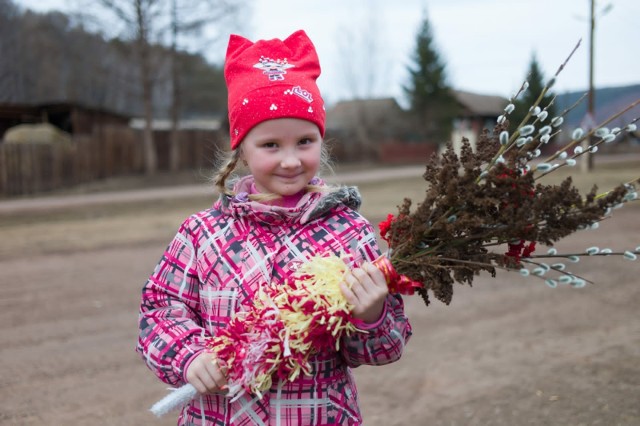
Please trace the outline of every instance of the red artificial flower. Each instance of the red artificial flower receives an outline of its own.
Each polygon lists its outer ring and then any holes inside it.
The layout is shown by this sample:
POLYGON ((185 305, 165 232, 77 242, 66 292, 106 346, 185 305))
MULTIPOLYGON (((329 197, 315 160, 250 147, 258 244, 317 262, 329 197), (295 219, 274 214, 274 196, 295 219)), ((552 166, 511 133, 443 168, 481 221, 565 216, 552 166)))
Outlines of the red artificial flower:
POLYGON ((531 241, 523 250, 522 255, 523 258, 527 258, 531 256, 531 254, 535 251, 536 243, 535 241, 531 241))
POLYGON ((387 219, 384 221, 380 222, 378 226, 379 226, 380 234, 381 238, 388 243, 389 243, 389 239, 388 239, 387 235, 391 227, 392 223, 394 219, 394 215, 392 214, 388 214, 387 219))
POLYGON ((508 246, 508 250, 504 255, 514 258, 515 262, 519 264, 522 258, 528 258, 535 251, 536 243, 534 240, 525 245, 525 240, 520 240, 517 244, 509 243, 508 246))

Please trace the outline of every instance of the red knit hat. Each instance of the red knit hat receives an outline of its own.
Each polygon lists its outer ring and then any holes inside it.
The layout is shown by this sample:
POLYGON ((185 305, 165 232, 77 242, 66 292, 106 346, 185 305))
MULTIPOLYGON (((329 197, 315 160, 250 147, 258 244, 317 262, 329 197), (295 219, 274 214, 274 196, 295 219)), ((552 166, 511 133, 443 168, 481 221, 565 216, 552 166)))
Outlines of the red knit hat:
POLYGON ((236 35, 231 35, 226 55, 224 71, 228 92, 228 105, 231 141, 231 148, 236 149, 249 131, 258 124, 267 120, 279 118, 297 118, 307 120, 317 125, 323 137, 325 129, 325 109, 316 81, 321 71, 318 57, 313 44, 304 31, 298 30, 283 41, 278 39, 260 40, 254 43, 243 37, 236 35))

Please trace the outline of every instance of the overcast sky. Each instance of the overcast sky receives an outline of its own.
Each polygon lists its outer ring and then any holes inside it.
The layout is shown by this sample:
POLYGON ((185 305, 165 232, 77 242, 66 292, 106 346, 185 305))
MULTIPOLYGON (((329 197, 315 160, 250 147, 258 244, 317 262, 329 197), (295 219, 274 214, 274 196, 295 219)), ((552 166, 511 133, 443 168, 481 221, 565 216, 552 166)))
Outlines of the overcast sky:
MULTIPOLYGON (((315 43, 319 54, 323 71, 319 84, 328 103, 358 95, 382 97, 393 96, 402 101, 402 85, 407 82, 407 67, 424 10, 431 23, 436 46, 446 64, 449 82, 456 89, 508 97, 517 90, 525 77, 531 57, 534 51, 546 77, 553 75, 578 41, 582 39, 581 47, 561 74, 554 89, 560 93, 571 90, 586 90, 588 86, 589 40, 589 0, 400 0, 391 2, 378 0, 251 0, 252 12, 240 17, 238 33, 253 40, 260 38, 284 38, 297 29, 304 29, 315 43)), ((640 42, 640 0, 596 0, 595 60, 595 83, 598 88, 640 83, 640 55, 638 49, 640 42)), ((18 0, 18 4, 41 11, 56 8, 67 12, 64 0, 18 0)), ((222 58, 226 47, 226 34, 224 42, 204 53, 211 58, 222 58)))

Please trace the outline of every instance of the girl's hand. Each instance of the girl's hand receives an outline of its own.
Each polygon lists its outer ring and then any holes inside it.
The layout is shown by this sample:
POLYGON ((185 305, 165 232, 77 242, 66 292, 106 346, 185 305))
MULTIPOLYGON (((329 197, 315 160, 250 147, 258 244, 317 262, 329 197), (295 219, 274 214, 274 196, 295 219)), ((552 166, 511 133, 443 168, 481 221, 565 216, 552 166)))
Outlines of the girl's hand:
POLYGON ((364 263, 361 268, 356 268, 348 272, 345 277, 345 281, 341 285, 341 289, 348 302, 354 306, 352 313, 354 318, 361 320, 367 323, 374 323, 379 319, 383 311, 385 300, 388 294, 388 287, 385 278, 381 271, 370 263, 364 263))
POLYGON ((213 394, 226 393, 227 387, 227 381, 224 373, 220 368, 214 358, 212 353, 205 350, 196 356, 196 358, 190 363, 185 375, 187 382, 194 386, 200 394, 213 394))

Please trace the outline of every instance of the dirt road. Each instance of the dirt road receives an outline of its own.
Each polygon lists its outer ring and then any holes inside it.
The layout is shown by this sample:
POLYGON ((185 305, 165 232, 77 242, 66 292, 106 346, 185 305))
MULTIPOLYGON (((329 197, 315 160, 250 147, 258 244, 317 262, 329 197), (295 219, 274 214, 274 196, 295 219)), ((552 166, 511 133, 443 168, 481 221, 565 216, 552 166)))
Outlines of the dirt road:
MULTIPOLYGON (((610 258, 589 258, 574 266, 574 271, 596 281, 582 290, 567 287, 549 288, 540 280, 502 273, 497 279, 480 277, 473 288, 458 286, 451 307, 435 302, 427 309, 418 298, 407 300, 407 309, 415 331, 400 362, 380 368, 364 367, 356 370, 365 425, 640 425, 640 263, 610 258)), ((38 224, 1 227, 0 260, 0 330, 0 425, 175 425, 175 416, 157 420, 147 411, 151 404, 166 394, 166 386, 157 381, 134 352, 139 291, 176 227, 174 223, 153 223, 154 238, 141 231, 135 215, 114 225, 95 211, 85 213, 96 217, 83 229, 62 220, 38 224), (66 243, 43 248, 41 243, 18 242, 33 226, 41 226, 52 235, 64 235, 66 243), (107 239, 126 223, 130 224, 126 238, 107 239), (102 243, 86 244, 86 235, 101 232, 102 243)), ((639 209, 632 206, 615 212, 616 221, 605 222, 598 230, 581 233, 566 240, 561 248, 581 251, 595 243, 601 247, 632 248, 640 245, 639 209)))

